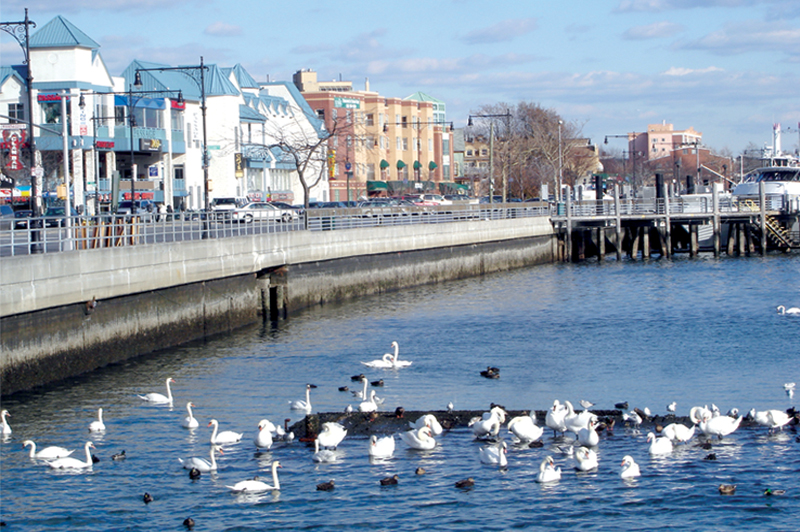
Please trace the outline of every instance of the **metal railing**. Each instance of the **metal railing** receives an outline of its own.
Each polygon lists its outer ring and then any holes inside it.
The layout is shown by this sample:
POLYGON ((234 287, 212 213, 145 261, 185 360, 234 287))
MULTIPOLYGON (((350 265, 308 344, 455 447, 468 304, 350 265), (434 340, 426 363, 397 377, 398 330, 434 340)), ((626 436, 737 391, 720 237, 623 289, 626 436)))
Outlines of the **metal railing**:
POLYGON ((449 223, 471 221, 550 216, 550 207, 545 204, 493 204, 411 207, 370 207, 346 209, 311 209, 303 213, 294 213, 290 219, 233 219, 229 211, 142 214, 138 215, 114 215, 4 219, 0 223, 0 256, 12 256, 36 253, 60 253, 69 251, 156 244, 257 235, 299 230, 324 231, 384 226, 449 223))
MULTIPOLYGON (((620 199, 619 204, 619 216, 654 215, 666 215, 667 203, 664 198, 645 198, 643 199, 620 199)), ((712 197, 698 196, 683 197, 679 196, 669 199, 669 215, 692 214, 713 214, 712 197)), ((574 202, 570 203, 570 215, 574 217, 617 216, 614 200, 605 199, 574 202)), ((748 199, 733 197, 720 197, 718 208, 720 213, 731 214, 758 211, 758 198, 754 202, 748 199)), ((781 211, 786 209, 788 199, 783 195, 766 195, 766 211, 781 211)), ((566 204, 560 204, 554 215, 559 218, 566 217, 566 204)))

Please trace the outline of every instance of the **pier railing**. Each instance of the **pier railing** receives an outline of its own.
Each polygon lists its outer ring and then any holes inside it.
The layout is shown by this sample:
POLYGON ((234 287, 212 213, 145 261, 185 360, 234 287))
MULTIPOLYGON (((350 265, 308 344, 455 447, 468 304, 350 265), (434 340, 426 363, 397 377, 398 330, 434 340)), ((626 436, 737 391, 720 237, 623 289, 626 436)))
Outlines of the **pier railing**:
MULTIPOLYGON (((580 201, 569 203, 569 215, 576 218, 595 217, 629 216, 666 215, 668 206, 670 215, 693 214, 713 214, 713 200, 710 196, 681 196, 669 198, 669 202, 663 198, 653 198, 619 199, 619 214, 612 199, 580 201)), ((722 214, 730 214, 759 211, 758 201, 741 200, 737 197, 719 197, 718 212, 722 214)), ((766 195, 766 211, 782 211, 787 209, 787 198, 783 195, 766 195)), ((557 219, 567 217, 566 205, 562 204, 554 215, 557 219)))
POLYGON ((298 214, 287 221, 271 219, 233 220, 229 217, 220 217, 218 213, 159 213, 132 216, 128 215, 115 215, 27 218, 2 221, 7 225, 0 225, 0 256, 26 255, 32 253, 58 253, 70 251, 225 238, 290 231, 329 231, 381 226, 450 223, 550 216, 551 210, 548 204, 518 203, 499 204, 453 205, 406 207, 373 207, 342 209, 312 209, 298 214))

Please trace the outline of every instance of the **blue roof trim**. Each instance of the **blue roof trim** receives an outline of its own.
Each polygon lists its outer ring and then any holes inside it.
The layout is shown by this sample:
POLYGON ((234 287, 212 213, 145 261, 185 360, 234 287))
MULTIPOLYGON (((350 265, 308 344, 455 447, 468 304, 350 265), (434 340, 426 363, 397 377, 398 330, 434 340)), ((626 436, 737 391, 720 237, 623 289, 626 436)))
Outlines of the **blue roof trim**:
POLYGON ((314 128, 319 138, 323 138, 327 133, 324 127, 324 122, 318 118, 316 112, 313 111, 305 99, 295 85, 291 82, 272 82, 268 83, 265 83, 264 86, 285 86, 292 97, 314 128))
POLYGON ((64 89, 78 89, 97 92, 113 92, 113 87, 109 86, 102 86, 80 81, 76 81, 72 80, 68 81, 48 82, 36 82, 34 79, 33 88, 42 91, 56 91, 64 89))
POLYGON ((240 117, 240 121, 262 123, 266 121, 266 117, 262 115, 248 106, 240 104, 239 109, 240 117))
POLYGON ((46 24, 39 30, 34 33, 30 38, 30 48, 81 47, 93 49, 97 49, 101 46, 81 30, 66 19, 59 15, 46 24))
MULTIPOLYGON (((161 72, 155 71, 141 72, 142 86, 141 90, 173 90, 182 92, 184 99, 192 101, 200 101, 201 97, 199 82, 199 68, 192 68, 200 65, 188 65, 186 72, 175 70, 161 72)), ((225 76, 221 69, 215 65, 204 65, 208 68, 205 74, 205 92, 207 97, 229 95, 240 95, 239 91, 225 76)), ((182 64, 176 67, 164 64, 134 60, 122 73, 126 86, 135 80, 135 71, 139 68, 183 68, 182 64)))
POLYGON ((0 67, 0 85, 4 85, 9 78, 16 78, 20 82, 23 87, 26 85, 25 77, 17 71, 16 67, 12 67, 0 67))
MULTIPOLYGON (((166 109, 166 104, 163 98, 156 99, 146 98, 136 98, 134 92, 133 105, 134 107, 156 109, 162 110, 166 109)), ((114 95, 114 103, 115 107, 122 106, 128 106, 128 96, 114 95)))
POLYGON ((260 88, 258 83, 255 80, 244 68, 241 64, 237 64, 230 70, 232 70, 237 80, 237 82, 241 88, 252 88, 256 89, 260 88))

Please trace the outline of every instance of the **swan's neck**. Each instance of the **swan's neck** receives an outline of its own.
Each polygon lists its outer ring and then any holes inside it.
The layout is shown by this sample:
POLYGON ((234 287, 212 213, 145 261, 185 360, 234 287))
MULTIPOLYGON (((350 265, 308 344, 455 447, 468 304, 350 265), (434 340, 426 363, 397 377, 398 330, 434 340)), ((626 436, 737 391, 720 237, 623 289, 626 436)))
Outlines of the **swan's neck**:
MULTIPOLYGON (((213 429, 211 439, 211 443, 215 443, 217 434, 218 432, 218 423, 214 422, 211 424, 213 425, 213 429)), ((213 456, 213 449, 212 451, 212 458, 213 456)))
POLYGON ((90 449, 91 443, 87 442, 85 446, 86 462, 87 466, 92 464, 92 460, 90 452, 90 449))
POLYGON ((167 398, 171 403, 173 399, 171 392, 170 384, 170 380, 168 379, 166 382, 167 396, 167 398))
POLYGON ((314 442, 315 444, 315 453, 318 453, 319 451, 319 440, 317 439, 316 438, 314 442))
POLYGON ((306 404, 307 408, 310 408, 311 405, 310 400, 310 388, 307 387, 306 390, 306 404))
POLYGON ((187 404, 187 411, 189 415, 189 418, 192 419, 193 417, 193 413, 191 408, 191 404, 187 404))
POLYGON ((366 401, 367 397, 368 383, 367 379, 364 379, 363 384, 363 389, 362 396, 366 401))
POLYGON ((217 465, 216 464, 215 453, 216 449, 212 446, 210 453, 210 457, 211 465, 213 469, 216 469, 217 465))
POLYGON ((399 352, 399 345, 396 343, 395 342, 394 349, 394 362, 396 363, 399 359, 398 360, 399 352))
MULTIPOLYGON (((29 453, 30 458, 34 458, 35 456, 36 444, 32 441, 28 443, 31 445, 30 455, 29 453)), ((28 445, 27 443, 26 446, 28 445)))
POLYGON ((101 424, 103 421, 103 412, 102 408, 98 410, 98 420, 101 424))
POLYGON ((277 464, 273 464, 272 469, 272 475, 274 487, 275 490, 279 490, 280 486, 278 478, 277 469, 278 469, 277 464))

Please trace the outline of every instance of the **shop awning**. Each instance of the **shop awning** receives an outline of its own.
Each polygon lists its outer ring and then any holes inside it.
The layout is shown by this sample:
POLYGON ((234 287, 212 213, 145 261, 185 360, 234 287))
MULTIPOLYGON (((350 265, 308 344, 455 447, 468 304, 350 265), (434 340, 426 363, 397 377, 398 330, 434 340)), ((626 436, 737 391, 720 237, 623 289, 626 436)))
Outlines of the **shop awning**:
POLYGON ((389 167, 391 165, 384 159, 383 158, 380 162, 380 168, 383 170, 389 167))
POLYGON ((407 166, 402 160, 398 160, 396 164, 396 166, 398 170, 403 168, 407 166))
POLYGON ((413 164, 413 168, 416 170, 418 170, 422 167, 421 163, 417 160, 415 160, 413 164))
POLYGON ((384 191, 384 190, 388 191, 389 187, 387 182, 381 181, 366 181, 366 187, 368 192, 380 191, 384 191))
POLYGON ((433 170, 437 168, 438 166, 436 162, 432 161, 430 161, 428 166, 429 170, 433 170))
MULTIPOLYGON (((162 98, 158 99, 144 98, 139 98, 133 97, 133 106, 137 108, 145 108, 162 110, 166 108, 165 100, 162 98)), ((115 95, 115 106, 128 106, 128 97, 126 96, 115 95)))

